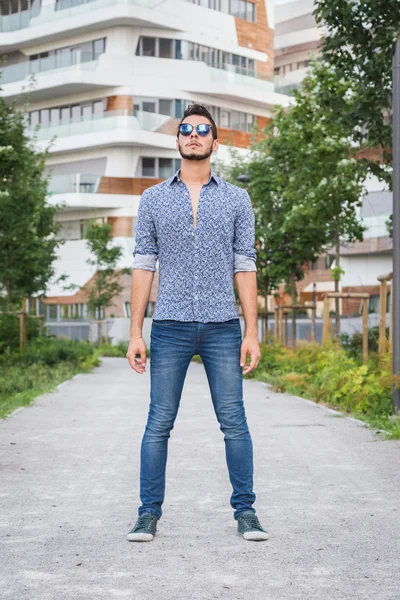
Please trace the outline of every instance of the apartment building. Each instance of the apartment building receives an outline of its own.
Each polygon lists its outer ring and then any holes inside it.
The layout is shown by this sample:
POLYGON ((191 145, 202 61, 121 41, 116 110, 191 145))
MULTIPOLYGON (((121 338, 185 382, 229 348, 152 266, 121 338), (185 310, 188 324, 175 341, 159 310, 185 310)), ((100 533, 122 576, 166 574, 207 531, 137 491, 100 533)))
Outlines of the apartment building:
MULTIPOLYGON (((217 159, 228 161, 230 147, 246 153, 254 125, 265 126, 276 103, 288 105, 288 97, 275 92, 273 83, 274 65, 273 31, 270 25, 269 5, 259 0, 5 0, 0 5, 0 53, 3 57, 1 92, 9 101, 16 100, 22 106, 25 92, 29 91, 29 105, 26 117, 28 129, 42 148, 51 144, 47 167, 50 174, 50 202, 65 205, 58 217, 62 225, 61 235, 66 241, 59 250, 56 275, 68 274, 67 284, 79 286, 73 291, 55 283, 48 290, 47 306, 41 306, 49 320, 86 316, 87 300, 84 288, 94 275, 84 237, 86 224, 93 218, 111 224, 114 241, 124 248, 120 266, 131 266, 139 199, 145 189, 172 175, 179 168, 180 157, 175 148, 177 124, 187 105, 195 101, 205 104, 211 111, 219 126, 220 148, 217 159)), ((129 277, 124 277, 124 292, 106 316, 129 316, 129 277)), ((148 310, 151 317, 157 293, 156 273, 148 310)))

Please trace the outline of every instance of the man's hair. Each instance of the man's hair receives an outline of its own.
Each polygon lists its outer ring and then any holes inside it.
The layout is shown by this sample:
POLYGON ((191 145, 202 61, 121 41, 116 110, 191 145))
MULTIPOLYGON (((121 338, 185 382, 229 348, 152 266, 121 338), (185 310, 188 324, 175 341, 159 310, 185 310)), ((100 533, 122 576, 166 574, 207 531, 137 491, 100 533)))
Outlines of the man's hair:
MULTIPOLYGON (((218 137, 217 131, 217 127, 213 118, 209 112, 204 105, 198 104, 192 104, 187 107, 181 120, 179 125, 188 117, 192 115, 196 115, 203 116, 209 120, 211 124, 212 135, 214 140, 218 137)), ((178 128, 177 137, 179 136, 179 126, 178 128)))

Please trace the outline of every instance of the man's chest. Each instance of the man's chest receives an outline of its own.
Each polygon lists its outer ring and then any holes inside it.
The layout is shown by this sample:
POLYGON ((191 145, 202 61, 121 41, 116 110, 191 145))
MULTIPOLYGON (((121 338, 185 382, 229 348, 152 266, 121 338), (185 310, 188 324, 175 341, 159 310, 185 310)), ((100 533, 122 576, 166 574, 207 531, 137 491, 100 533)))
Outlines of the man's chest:
POLYGON ((155 213, 155 225, 158 239, 170 242, 192 238, 195 233, 204 240, 220 237, 226 239, 233 238, 235 219, 235 208, 230 201, 224 199, 216 194, 188 193, 176 194, 170 197, 160 198, 155 213))

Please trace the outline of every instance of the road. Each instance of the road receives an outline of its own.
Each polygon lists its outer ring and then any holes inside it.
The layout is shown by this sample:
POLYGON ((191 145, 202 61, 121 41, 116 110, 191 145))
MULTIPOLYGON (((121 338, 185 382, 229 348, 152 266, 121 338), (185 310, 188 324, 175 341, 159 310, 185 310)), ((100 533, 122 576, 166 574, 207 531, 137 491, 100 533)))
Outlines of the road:
POLYGON ((136 600, 320 600, 400 600, 400 441, 382 441, 374 432, 313 403, 289 395, 273 393, 265 384, 250 379, 244 382, 245 404, 255 452, 255 485, 257 514, 270 535, 268 542, 247 542, 237 535, 229 500, 231 492, 225 462, 223 437, 214 415, 203 365, 191 363, 183 391, 181 409, 170 441, 166 500, 155 541, 145 544, 128 543, 126 535, 136 518, 139 495, 139 449, 148 409, 149 367, 143 377, 130 370, 125 359, 108 358, 90 374, 80 375, 0 423, 0 503, 0 600, 108 600, 129 598, 136 600))

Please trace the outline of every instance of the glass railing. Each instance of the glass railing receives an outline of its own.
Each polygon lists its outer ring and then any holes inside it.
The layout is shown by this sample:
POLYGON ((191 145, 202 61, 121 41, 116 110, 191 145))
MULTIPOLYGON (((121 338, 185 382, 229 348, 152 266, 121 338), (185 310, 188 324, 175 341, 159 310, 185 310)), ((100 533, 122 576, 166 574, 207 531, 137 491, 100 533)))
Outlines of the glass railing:
POLYGON ((36 7, 34 7, 30 10, 23 11, 8 15, 0 15, 0 33, 4 32, 4 33, 13 31, 29 27, 31 20, 38 16, 41 10, 39 5, 36 7))
POLYGON ((255 70, 242 68, 234 65, 225 64, 220 68, 211 67, 211 79, 219 83, 241 85, 245 87, 250 86, 265 91, 274 91, 273 77, 256 73, 255 70))
POLYGON ((93 53, 76 51, 76 53, 62 53, 19 63, 18 64, 0 67, 0 83, 4 84, 22 80, 31 75, 36 75, 50 71, 74 67, 94 70, 97 65, 99 54, 96 58, 93 53))
POLYGON ((65 175, 58 175, 50 176, 48 188, 48 195, 71 193, 96 193, 97 191, 100 180, 100 176, 96 175, 80 174, 69 174, 65 175))
POLYGON ((58 20, 66 17, 73 16, 102 8, 111 7, 117 5, 128 5, 141 6, 147 8, 153 8, 165 0, 62 0, 52 6, 36 7, 29 11, 20 12, 5 16, 0 16, 0 32, 10 32, 50 22, 54 20, 58 20))
POLYGON ((38 140, 46 140, 55 137, 62 137, 75 135, 80 136, 85 134, 120 129, 156 131, 162 127, 162 125, 171 119, 171 117, 154 113, 149 113, 141 111, 136 111, 134 116, 127 115, 123 116, 107 115, 108 114, 94 116, 90 119, 71 120, 56 124, 43 125, 39 128, 29 127, 27 129, 28 134, 33 136, 38 140))

